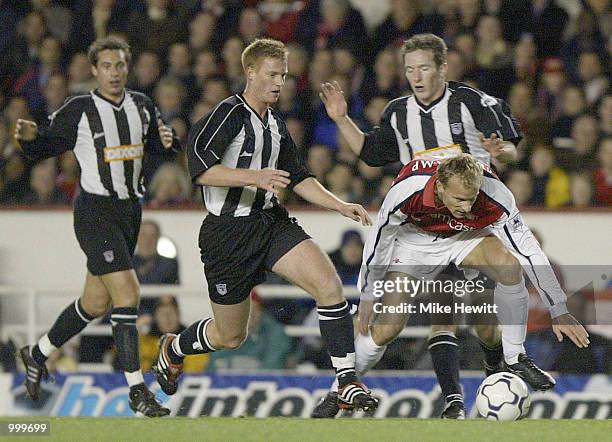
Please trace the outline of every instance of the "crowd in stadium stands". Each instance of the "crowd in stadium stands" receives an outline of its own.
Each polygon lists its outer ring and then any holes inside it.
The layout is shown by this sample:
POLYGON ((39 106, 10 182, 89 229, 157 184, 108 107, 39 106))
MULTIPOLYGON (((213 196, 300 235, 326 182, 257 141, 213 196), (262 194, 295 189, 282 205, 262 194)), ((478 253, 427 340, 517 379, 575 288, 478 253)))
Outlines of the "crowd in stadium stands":
MULTIPOLYGON (((288 79, 277 104, 308 166, 321 182, 345 200, 377 206, 388 188, 398 167, 372 168, 357 160, 326 113, 317 95, 322 81, 338 81, 349 100, 349 113, 364 130, 375 126, 387 101, 410 92, 397 51, 403 40, 416 33, 432 32, 443 37, 449 46, 447 79, 473 84, 491 95, 507 100, 522 126, 527 141, 518 162, 508 167, 497 165, 520 205, 554 208, 612 205, 612 101, 609 58, 612 51, 612 14, 607 0, 377 0, 375 12, 370 2, 341 0, 32 0, 28 2, 0 2, 0 204, 49 205, 70 203, 78 189, 78 168, 71 151, 35 166, 27 162, 16 147, 12 134, 17 118, 29 118, 45 126, 49 114, 58 109, 69 95, 89 92, 93 84, 86 49, 95 38, 112 34, 124 37, 134 49, 129 87, 153 97, 163 117, 184 141, 190 126, 226 96, 243 91, 244 83, 240 57, 243 47, 257 37, 268 36, 287 42, 290 51, 288 79), (375 21, 375 14, 386 7, 389 13, 375 21)), ((150 207, 179 207, 199 200, 186 173, 184 158, 161 166, 149 177, 146 201, 150 207)), ((286 202, 300 204, 294 195, 285 195, 286 202)))

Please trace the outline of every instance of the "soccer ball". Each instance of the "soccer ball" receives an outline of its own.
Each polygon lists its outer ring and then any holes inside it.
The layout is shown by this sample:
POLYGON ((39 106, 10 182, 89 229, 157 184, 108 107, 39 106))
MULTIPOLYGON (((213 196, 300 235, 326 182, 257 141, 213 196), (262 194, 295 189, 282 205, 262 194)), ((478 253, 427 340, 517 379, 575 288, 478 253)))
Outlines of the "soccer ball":
POLYGON ((517 420, 523 417, 528 413, 531 402, 527 385, 521 378, 516 375, 505 372, 499 372, 488 377, 483 381, 478 390, 476 400, 476 406, 478 411, 481 416, 489 420, 510 421, 517 420))

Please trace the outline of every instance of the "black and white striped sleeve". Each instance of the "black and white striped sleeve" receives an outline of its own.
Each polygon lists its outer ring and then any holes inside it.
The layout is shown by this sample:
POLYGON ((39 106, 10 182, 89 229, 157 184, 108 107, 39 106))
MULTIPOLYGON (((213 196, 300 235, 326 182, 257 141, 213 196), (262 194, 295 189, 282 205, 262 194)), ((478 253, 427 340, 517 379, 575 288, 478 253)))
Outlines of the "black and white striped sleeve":
POLYGON ((190 175, 193 181, 201 174, 221 161, 226 150, 243 126, 242 105, 224 101, 217 106, 207 115, 202 118, 190 131, 187 144, 188 166, 190 175))
POLYGON ((75 97, 67 100, 64 105, 49 117, 50 121, 50 126, 40 130, 37 138, 31 142, 22 141, 21 146, 27 158, 33 161, 38 161, 58 155, 74 148, 76 142, 78 130, 78 124, 84 108, 80 105, 81 102, 79 98, 75 97))
POLYGON ((463 101, 472 115, 476 128, 488 138, 494 133, 504 140, 513 142, 516 145, 522 140, 523 136, 519 123, 512 114, 509 106, 504 100, 490 96, 481 91, 463 86, 460 88, 463 101))
POLYGON ((400 152, 395 132, 391 124, 391 117, 394 111, 396 101, 394 100, 387 104, 381 117, 380 125, 375 127, 373 130, 365 134, 365 139, 359 157, 368 165, 373 167, 380 166, 400 161, 400 152))

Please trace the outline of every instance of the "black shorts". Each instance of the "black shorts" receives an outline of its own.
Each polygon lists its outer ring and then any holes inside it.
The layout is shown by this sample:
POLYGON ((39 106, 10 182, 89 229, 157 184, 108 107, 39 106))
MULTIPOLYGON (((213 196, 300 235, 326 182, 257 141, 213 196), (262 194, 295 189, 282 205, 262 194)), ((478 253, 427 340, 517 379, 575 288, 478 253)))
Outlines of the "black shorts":
POLYGON ((265 271, 270 270, 279 259, 299 243, 311 237, 298 225, 296 218, 290 218, 284 207, 278 206, 253 215, 241 217, 216 216, 209 214, 202 223, 199 236, 199 244, 211 301, 217 304, 229 305, 238 304, 248 297, 252 288, 265 281, 265 271))
POLYGON ((135 249, 141 221, 142 209, 139 201, 130 199, 124 200, 91 194, 82 192, 76 199, 74 207, 74 228, 78 242, 87 257, 87 268, 92 274, 97 276, 119 271, 128 270, 133 268, 132 260, 135 249))

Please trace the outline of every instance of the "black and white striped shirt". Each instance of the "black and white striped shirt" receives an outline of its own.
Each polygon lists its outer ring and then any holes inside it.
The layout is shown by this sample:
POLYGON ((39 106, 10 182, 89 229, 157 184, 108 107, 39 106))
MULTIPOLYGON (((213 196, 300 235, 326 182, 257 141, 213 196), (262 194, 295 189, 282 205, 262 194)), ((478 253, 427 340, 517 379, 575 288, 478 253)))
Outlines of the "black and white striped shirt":
MULTIPOLYGON (((30 159, 39 160, 58 155, 69 150, 73 150, 81 170, 80 187, 84 192, 121 199, 140 198, 144 195, 143 176, 143 162, 144 154, 166 154, 159 135, 157 120, 160 114, 150 99, 144 94, 126 89, 123 100, 118 104, 111 102, 94 91, 90 93, 69 98, 61 108, 50 116, 51 123, 49 127, 40 131, 39 135, 34 141, 21 143, 25 153, 30 159)), ((176 150, 180 149, 180 144, 176 136, 172 148, 176 150)))
MULTIPOLYGON (((268 108, 264 118, 251 108, 241 95, 237 94, 228 98, 220 103, 208 114, 196 123, 190 132, 188 140, 188 168, 193 181, 210 167, 219 163, 229 168, 259 170, 266 168, 285 170, 290 173, 290 189, 312 175, 304 166, 298 156, 298 152, 283 120, 275 110, 268 108)), ((203 186, 202 191, 204 203, 208 211, 214 215, 239 217, 250 215, 280 204, 272 192, 252 186, 242 187, 227 187, 203 186)))
POLYGON ((500 138, 517 144, 523 137, 518 123, 512 115, 508 106, 503 100, 495 98, 465 84, 456 82, 448 82, 443 95, 437 100, 426 106, 419 102, 414 95, 397 98, 389 102, 383 112, 379 126, 366 135, 360 158, 370 166, 380 166, 398 161, 405 164, 422 154, 446 151, 457 149, 471 154, 484 163, 490 165, 491 156, 482 146, 479 136, 480 132, 489 138, 494 132, 500 138))

